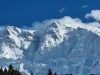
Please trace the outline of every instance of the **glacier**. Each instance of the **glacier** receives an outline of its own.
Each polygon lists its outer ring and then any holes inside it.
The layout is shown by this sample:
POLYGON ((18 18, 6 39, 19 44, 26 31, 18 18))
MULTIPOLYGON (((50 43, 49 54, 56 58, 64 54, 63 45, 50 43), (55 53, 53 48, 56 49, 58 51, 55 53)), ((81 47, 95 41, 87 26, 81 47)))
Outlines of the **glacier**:
POLYGON ((58 75, 66 74, 67 73, 71 73, 74 75, 88 75, 92 73, 96 74, 100 74, 100 31, 100 27, 98 26, 95 26, 95 24, 97 25, 97 23, 93 22, 95 23, 84 23, 78 19, 73 19, 67 16, 61 19, 54 19, 49 21, 43 22, 44 26, 39 26, 32 28, 34 29, 29 28, 29 29, 20 28, 12 26, 0 26, 0 65, 2 65, 4 67, 9 66, 7 65, 11 64, 16 68, 20 70, 25 75, 29 75, 30 71, 32 70, 34 74, 35 75, 46 75, 49 68, 53 70, 52 71, 55 73, 56 71, 58 75))

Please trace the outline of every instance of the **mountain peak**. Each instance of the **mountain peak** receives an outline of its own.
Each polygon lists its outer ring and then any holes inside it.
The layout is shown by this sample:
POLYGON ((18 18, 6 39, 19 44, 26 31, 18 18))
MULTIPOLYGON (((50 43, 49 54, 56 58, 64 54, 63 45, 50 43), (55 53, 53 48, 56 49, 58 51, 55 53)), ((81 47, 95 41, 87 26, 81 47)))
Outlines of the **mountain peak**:
MULTIPOLYGON (((54 71, 58 71, 58 74, 64 74, 66 71, 71 73, 75 75, 81 75, 83 72, 83 75, 87 75, 91 72, 100 73, 100 71, 95 70, 100 67, 97 66, 100 66, 100 50, 100 30, 99 28, 95 26, 91 26, 87 24, 84 24, 79 21, 72 20, 71 18, 67 18, 66 20, 64 19, 52 21, 49 23, 44 27, 42 27, 42 29, 33 30, 27 29, 22 29, 17 27, 11 26, 5 27, 1 29, 0 27, 0 61, 3 62, 5 61, 8 62, 8 63, 3 63, 4 67, 5 66, 9 63, 16 65, 16 69, 17 68, 21 70, 25 73, 29 73, 27 72, 31 69, 34 70, 34 74, 37 75, 41 75, 41 71, 43 74, 48 68, 52 68, 54 71), (39 33, 42 32, 41 34, 39 33), (39 34, 41 35, 38 35, 39 34), (89 63, 90 62, 92 63, 89 63)), ((1 62, 0 64, 2 64, 1 62)))
POLYGON ((7 26, 7 29, 9 33, 12 33, 18 35, 18 33, 21 33, 21 29, 17 27, 11 26, 7 26))

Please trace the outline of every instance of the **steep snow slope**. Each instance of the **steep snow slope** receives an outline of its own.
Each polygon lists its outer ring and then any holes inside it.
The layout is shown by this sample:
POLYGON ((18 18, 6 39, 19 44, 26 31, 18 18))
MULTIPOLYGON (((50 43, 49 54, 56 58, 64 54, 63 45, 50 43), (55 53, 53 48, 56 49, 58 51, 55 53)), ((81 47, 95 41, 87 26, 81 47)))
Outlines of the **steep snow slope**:
POLYGON ((29 46, 32 40, 35 40, 33 39, 34 35, 34 31, 24 30, 22 30, 19 28, 11 26, 7 26, 9 27, 5 27, 4 29, 0 31, 1 35, 0 33, 0 58, 14 59, 18 59, 23 58, 23 51, 24 53, 25 49, 26 51, 29 46))
POLYGON ((48 68, 50 68, 55 72, 56 72, 60 75, 60 74, 71 73, 74 75, 88 75, 91 73, 93 73, 100 74, 99 68, 100 66, 100 31, 99 27, 93 26, 91 26, 87 24, 85 24, 78 20, 79 19, 74 20, 68 17, 66 19, 54 20, 47 24, 46 26, 36 30, 27 30, 18 28, 13 26, 9 26, 0 28, 0 65, 4 65, 2 66, 4 67, 11 63, 17 68, 21 71, 26 74, 30 74, 29 73, 32 69, 35 75, 44 75, 47 73, 48 68))
MULTIPOLYGON (((64 26, 56 22, 57 23, 54 23, 49 27, 47 29, 44 33, 44 35, 41 40, 40 46, 36 55, 38 55, 36 59, 35 57, 35 61, 43 63, 43 62, 46 63, 46 68, 49 64, 50 68, 51 66, 55 71, 59 71, 59 75, 61 73, 63 74, 65 72, 72 73, 76 75, 87 75, 94 70, 98 63, 100 58, 99 59, 100 50, 99 52, 100 46, 99 48, 100 42, 99 29, 94 27, 93 28, 89 26, 90 27, 86 26, 85 27, 83 26, 72 27, 69 25, 64 25, 64 26)), ((96 73, 95 71, 94 73, 96 73)))

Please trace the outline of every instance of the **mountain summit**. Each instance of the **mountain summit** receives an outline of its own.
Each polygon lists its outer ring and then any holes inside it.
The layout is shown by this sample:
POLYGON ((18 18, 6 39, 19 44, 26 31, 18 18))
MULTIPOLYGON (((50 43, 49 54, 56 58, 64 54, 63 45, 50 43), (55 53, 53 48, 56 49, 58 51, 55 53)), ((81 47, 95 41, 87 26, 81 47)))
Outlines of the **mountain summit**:
POLYGON ((46 74, 48 69, 51 68, 51 69, 59 74, 71 73, 74 75, 88 75, 91 73, 100 74, 99 68, 100 66, 100 31, 99 27, 94 26, 85 24, 81 22, 77 19, 74 20, 68 17, 67 18, 55 20, 53 20, 44 27, 42 27, 36 30, 37 29, 22 29, 17 27, 11 26, 4 27, 0 27, 0 65, 3 65, 3 68, 11 63, 18 69, 22 72, 28 75, 30 70, 33 70, 34 74, 35 75, 44 75, 46 74))

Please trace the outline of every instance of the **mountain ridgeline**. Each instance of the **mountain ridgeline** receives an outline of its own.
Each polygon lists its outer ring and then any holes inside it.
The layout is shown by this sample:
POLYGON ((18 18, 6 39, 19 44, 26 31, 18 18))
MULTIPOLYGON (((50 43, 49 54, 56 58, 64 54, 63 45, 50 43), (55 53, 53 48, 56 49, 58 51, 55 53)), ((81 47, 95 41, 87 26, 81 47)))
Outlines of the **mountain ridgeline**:
MULTIPOLYGON (((16 27, 12 26, 0 27, 0 65, 2 65, 2 67, 8 66, 9 63, 12 63, 13 66, 25 75, 30 75, 30 71, 32 70, 34 74, 35 75, 44 75, 48 72, 48 68, 52 69, 55 73, 56 71, 58 75, 69 73, 71 73, 74 75, 83 75, 96 74, 100 74, 100 28, 95 26, 89 25, 84 25, 79 22, 78 23, 68 22, 63 22, 63 18, 62 20, 53 21, 44 26, 40 26, 40 28, 27 29, 23 29, 16 27)), ((68 20, 71 18, 67 19, 68 20)))

